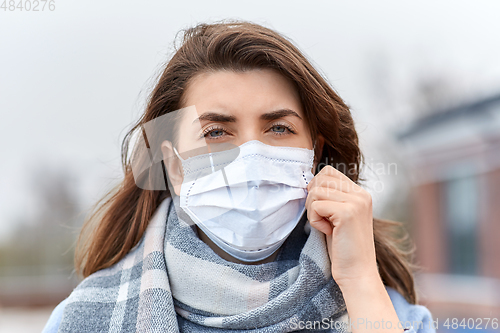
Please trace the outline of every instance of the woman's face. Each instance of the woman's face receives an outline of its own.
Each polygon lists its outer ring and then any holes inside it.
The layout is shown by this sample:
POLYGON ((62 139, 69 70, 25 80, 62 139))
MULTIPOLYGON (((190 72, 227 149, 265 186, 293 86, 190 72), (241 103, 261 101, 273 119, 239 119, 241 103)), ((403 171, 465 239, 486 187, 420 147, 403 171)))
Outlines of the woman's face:
MULTIPOLYGON (((238 146, 250 140, 258 140, 266 144, 276 146, 286 146, 313 149, 313 145, 309 129, 306 123, 303 108, 298 94, 293 84, 280 74, 270 69, 260 69, 243 72, 225 71, 210 72, 201 74, 192 79, 184 94, 184 104, 186 108, 179 125, 177 150, 183 158, 183 152, 188 152, 201 147, 218 143, 227 143, 238 146)), ((165 158, 167 169, 176 193, 179 196, 182 180, 182 174, 179 160, 175 158, 165 158)), ((166 141, 162 145, 162 150, 165 157, 174 157, 170 142, 166 141)))

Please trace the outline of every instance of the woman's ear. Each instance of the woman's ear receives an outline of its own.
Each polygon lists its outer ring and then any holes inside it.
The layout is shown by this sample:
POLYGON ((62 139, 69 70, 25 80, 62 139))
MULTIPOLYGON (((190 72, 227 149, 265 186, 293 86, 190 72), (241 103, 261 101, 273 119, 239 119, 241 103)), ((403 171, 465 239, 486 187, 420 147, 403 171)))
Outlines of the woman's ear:
MULTIPOLYGON (((163 159, 166 170, 167 176, 175 194, 178 196, 180 195, 181 186, 183 181, 182 163, 174 152, 171 141, 166 140, 161 143, 161 150, 163 155, 163 159)), ((172 188, 169 189, 172 191, 172 188)))
POLYGON ((321 156, 322 154, 324 143, 325 142, 324 137, 320 134, 319 134, 316 140, 314 147, 315 154, 313 170, 313 174, 317 173, 316 172, 317 166, 319 165, 321 156))

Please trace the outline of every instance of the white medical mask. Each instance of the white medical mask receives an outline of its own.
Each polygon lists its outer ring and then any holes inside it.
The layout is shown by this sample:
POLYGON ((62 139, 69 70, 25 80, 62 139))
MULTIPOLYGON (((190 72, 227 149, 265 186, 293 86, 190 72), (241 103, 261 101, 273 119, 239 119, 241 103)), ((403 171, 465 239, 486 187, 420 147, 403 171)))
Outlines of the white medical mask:
POLYGON ((207 236, 219 247, 233 257, 246 262, 260 261, 270 256, 281 246, 300 220, 304 212, 307 193, 306 187, 313 177, 311 170, 313 166, 314 150, 293 147, 271 146, 256 140, 252 140, 230 150, 200 155, 183 160, 174 147, 174 151, 182 162, 184 178, 180 193, 180 206, 207 236))

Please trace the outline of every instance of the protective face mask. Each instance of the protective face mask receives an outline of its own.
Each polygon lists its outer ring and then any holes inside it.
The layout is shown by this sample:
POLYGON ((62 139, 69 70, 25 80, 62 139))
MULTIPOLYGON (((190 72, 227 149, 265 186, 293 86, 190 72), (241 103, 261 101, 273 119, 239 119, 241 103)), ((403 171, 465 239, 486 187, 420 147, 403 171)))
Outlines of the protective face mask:
POLYGON ((256 140, 251 140, 234 149, 191 157, 183 160, 175 148, 173 149, 182 163, 184 178, 180 193, 180 206, 207 236, 219 247, 233 257, 246 262, 260 261, 270 256, 281 246, 300 220, 304 212, 307 193, 306 187, 313 177, 311 170, 313 166, 314 150, 292 147, 270 146, 256 140))

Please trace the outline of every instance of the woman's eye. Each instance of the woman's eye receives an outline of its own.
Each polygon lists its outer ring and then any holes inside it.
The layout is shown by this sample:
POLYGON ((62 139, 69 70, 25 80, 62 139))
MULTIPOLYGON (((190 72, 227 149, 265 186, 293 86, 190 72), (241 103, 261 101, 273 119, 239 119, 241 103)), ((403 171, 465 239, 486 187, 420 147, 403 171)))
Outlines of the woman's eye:
POLYGON ((202 137, 204 137, 210 139, 216 139, 221 137, 225 135, 226 131, 224 129, 220 128, 207 128, 203 133, 202 137))
POLYGON ((273 125, 274 132, 278 132, 281 133, 285 132, 286 128, 285 126, 279 125, 275 125, 274 127, 273 125))
POLYGON ((208 135, 211 137, 218 137, 223 135, 224 131, 222 130, 215 130, 211 131, 208 135))
POLYGON ((295 132, 289 127, 285 125, 282 125, 278 124, 271 127, 271 131, 279 135, 290 133, 294 134, 295 132))

